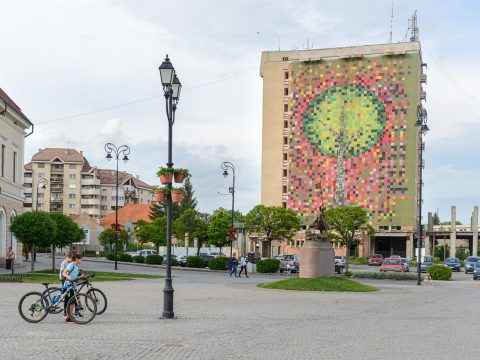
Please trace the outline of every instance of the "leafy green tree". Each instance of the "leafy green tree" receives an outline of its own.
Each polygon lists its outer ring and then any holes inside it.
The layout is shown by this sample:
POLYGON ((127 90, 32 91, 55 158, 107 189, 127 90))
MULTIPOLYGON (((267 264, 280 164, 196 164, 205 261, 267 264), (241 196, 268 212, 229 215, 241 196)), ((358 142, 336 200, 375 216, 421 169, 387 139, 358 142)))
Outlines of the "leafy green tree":
MULTIPOLYGON (((166 216, 166 202, 161 202, 159 203, 155 202, 151 202, 150 208, 150 212, 149 216, 152 221, 160 217, 166 216)), ((177 219, 180 215, 180 205, 177 203, 172 203, 172 220, 173 220, 177 219)))
POLYGON ((346 271, 348 271, 348 260, 350 247, 353 245, 357 245, 367 236, 373 236, 375 232, 373 228, 369 223, 368 212, 359 206, 342 206, 328 209, 325 212, 325 217, 330 229, 328 235, 330 239, 346 247, 346 271))
POLYGON ((185 240, 185 233, 189 234, 190 239, 197 238, 197 254, 198 254, 203 244, 208 238, 208 227, 209 215, 204 213, 199 212, 193 209, 186 209, 179 218, 175 220, 174 227, 174 231, 177 238, 183 241, 185 240))
POLYGON ((158 254, 159 252, 159 247, 161 246, 165 246, 167 241, 167 218, 168 217, 164 216, 155 219, 152 224, 153 226, 153 232, 152 232, 150 241, 155 245, 158 254))
POLYGON ((433 226, 434 225, 440 225, 440 220, 438 212, 435 212, 432 217, 433 226))
POLYGON ((79 242, 83 239, 85 235, 83 231, 71 218, 64 214, 60 212, 51 212, 50 215, 51 219, 55 222, 57 230, 55 236, 51 239, 52 249, 52 270, 55 271, 55 254, 54 247, 62 247, 69 246, 75 242, 79 242))
POLYGON ((228 230, 231 226, 231 212, 230 212, 223 208, 219 208, 213 212, 208 227, 207 231, 208 239, 209 244, 220 248, 220 253, 222 248, 223 247, 229 245, 231 242, 228 236, 228 230))
POLYGON ((195 190, 194 192, 193 187, 189 177, 188 176, 185 180, 184 187, 184 191, 182 199, 179 206, 179 209, 180 217, 186 210, 191 209, 196 210, 197 204, 198 204, 197 200, 194 196, 195 190))
POLYGON ((26 212, 15 217, 10 226, 10 230, 20 242, 30 248, 32 252, 31 257, 31 271, 34 272, 34 265, 33 256, 36 246, 41 246, 45 247, 50 245, 53 238, 56 236, 57 226, 55 222, 51 217, 49 213, 41 211, 29 211, 31 212, 26 212))
MULTIPOLYGON (((113 245, 115 244, 116 238, 115 231, 111 228, 107 228, 100 233, 99 238, 100 244, 105 247, 108 247, 110 253, 111 252, 112 252, 113 245)), ((118 239, 118 248, 122 247, 123 243, 127 242, 129 237, 129 233, 126 230, 122 229, 119 234, 118 239)))
POLYGON ((271 242, 274 240, 290 240, 300 228, 300 220, 298 215, 291 209, 275 206, 256 205, 245 217, 247 231, 250 233, 254 233, 263 238, 263 241, 267 242, 271 252, 271 242))
POLYGON ((153 224, 149 222, 147 222, 143 220, 140 220, 136 223, 135 228, 135 237, 136 241, 140 243, 142 245, 148 242, 150 242, 150 240, 153 236, 153 230, 154 232, 153 224))

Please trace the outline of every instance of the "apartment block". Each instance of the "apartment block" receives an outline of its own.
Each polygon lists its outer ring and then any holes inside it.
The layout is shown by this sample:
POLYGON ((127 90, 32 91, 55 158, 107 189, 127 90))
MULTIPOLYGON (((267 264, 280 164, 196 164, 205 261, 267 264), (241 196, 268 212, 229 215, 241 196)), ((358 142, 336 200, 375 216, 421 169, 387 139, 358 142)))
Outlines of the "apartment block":
MULTIPOLYGON (((99 218, 104 216, 114 210, 116 205, 116 170, 100 169, 89 164, 82 151, 64 148, 45 148, 33 155, 31 162, 25 165, 24 185, 25 189, 25 207, 47 211, 60 211, 68 215, 77 215, 83 213, 99 218)), ((152 200, 151 186, 128 173, 118 171, 118 206, 122 208, 125 204, 136 203, 147 203, 152 200)))

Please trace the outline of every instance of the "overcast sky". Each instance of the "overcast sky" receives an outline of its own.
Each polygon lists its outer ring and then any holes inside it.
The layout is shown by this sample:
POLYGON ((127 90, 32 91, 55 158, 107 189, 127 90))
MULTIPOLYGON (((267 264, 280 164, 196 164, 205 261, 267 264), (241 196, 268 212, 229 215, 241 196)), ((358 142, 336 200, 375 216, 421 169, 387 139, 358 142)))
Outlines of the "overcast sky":
MULTIPOLYGON (((262 81, 259 75, 261 51, 301 49, 309 45, 317 48, 384 43, 390 38, 391 0, 349 1, 266 0, 262 1, 177 0, 173 1, 124 0, 106 1, 0 0, 0 35, 2 46, 0 53, 0 85, 35 124, 35 133, 27 138, 25 159, 27 163, 39 148, 68 146, 83 151, 90 164, 108 168, 103 147, 105 143, 128 144, 131 148, 130 162, 120 167, 152 184, 157 184, 155 173, 167 160, 167 123, 158 68, 167 52, 183 85, 174 131, 174 161, 176 166, 192 169, 192 179, 201 210, 210 211, 221 206, 229 208, 231 198, 217 193, 227 193, 231 180, 221 177, 221 161, 231 161, 236 167, 236 208, 245 213, 260 201, 261 130, 262 114, 262 81)), ((480 167, 478 163, 480 123, 479 67, 478 63, 480 30, 477 17, 480 9, 476 1, 402 1, 394 0, 393 42, 401 41, 407 33, 407 19, 417 10, 424 61, 428 63, 427 107, 431 131, 427 136, 424 209, 429 212, 439 208, 441 220, 447 220, 451 205, 455 205, 461 221, 469 221, 473 206, 480 202, 480 167)))

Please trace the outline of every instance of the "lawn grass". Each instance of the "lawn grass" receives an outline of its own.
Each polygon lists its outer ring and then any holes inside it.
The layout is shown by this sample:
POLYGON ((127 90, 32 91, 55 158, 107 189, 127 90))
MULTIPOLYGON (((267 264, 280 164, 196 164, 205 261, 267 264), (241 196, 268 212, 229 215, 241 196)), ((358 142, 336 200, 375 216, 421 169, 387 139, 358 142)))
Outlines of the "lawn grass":
MULTIPOLYGON (((94 282, 113 281, 121 281, 139 279, 139 278, 146 279, 156 279, 161 278, 164 276, 156 275, 142 274, 138 274, 115 272, 111 272, 93 271, 86 274, 95 274, 95 277, 90 281, 94 282)), ((48 282, 57 285, 61 285, 58 275, 58 270, 54 274, 51 269, 36 271, 34 274, 30 273, 25 273, 21 274, 22 282, 29 283, 37 283, 48 282)))
POLYGON ((310 278, 300 278, 296 277, 265 284, 259 284, 258 286, 263 288, 272 289, 292 290, 301 291, 327 291, 350 292, 366 292, 379 291, 376 288, 353 281, 345 278, 335 277, 325 277, 309 279, 310 278))

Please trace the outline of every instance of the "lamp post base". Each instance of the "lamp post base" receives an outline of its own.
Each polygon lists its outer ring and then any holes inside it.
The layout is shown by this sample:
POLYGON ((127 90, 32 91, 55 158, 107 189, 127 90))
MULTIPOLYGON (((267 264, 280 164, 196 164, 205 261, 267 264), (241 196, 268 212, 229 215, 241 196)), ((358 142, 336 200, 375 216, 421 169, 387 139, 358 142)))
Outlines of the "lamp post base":
POLYGON ((174 290, 172 284, 172 279, 170 278, 166 278, 165 281, 165 286, 163 290, 164 294, 164 308, 162 314, 162 319, 170 319, 174 318, 173 303, 173 296, 174 290))

